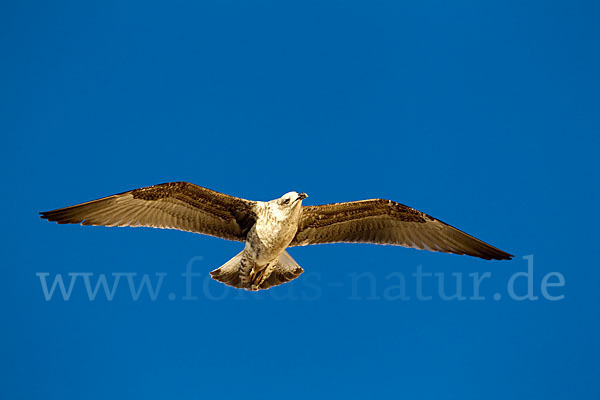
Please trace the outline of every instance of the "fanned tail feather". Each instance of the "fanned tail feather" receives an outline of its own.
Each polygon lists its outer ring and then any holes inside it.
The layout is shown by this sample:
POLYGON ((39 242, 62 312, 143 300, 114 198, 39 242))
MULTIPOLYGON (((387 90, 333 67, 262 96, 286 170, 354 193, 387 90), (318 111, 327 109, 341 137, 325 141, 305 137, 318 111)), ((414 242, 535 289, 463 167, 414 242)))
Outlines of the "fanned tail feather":
POLYGON ((229 286, 232 286, 238 288, 243 288, 241 280, 241 263, 243 255, 243 251, 242 251, 228 261, 222 266, 214 271, 210 272, 212 278, 229 286))
POLYGON ((276 263, 254 272, 254 268, 248 265, 248 261, 244 256, 242 251, 222 266, 210 273, 212 278, 227 285, 253 291, 267 289, 290 281, 298 277, 304 271, 289 254, 285 251, 280 254, 276 263))

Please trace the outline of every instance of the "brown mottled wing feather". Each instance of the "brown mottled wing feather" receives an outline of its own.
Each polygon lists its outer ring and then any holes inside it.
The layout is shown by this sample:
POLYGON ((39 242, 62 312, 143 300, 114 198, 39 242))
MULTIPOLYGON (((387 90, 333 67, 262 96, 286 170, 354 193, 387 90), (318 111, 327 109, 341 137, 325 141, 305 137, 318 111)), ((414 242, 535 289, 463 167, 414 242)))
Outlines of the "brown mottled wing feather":
POLYGON ((40 213, 42 218, 62 224, 72 224, 112 226, 150 227, 181 230, 205 234, 231 240, 244 241, 247 232, 255 222, 254 202, 219 193, 187 182, 172 182, 133 190, 92 201, 60 209, 40 213))
POLYGON ((340 242, 356 242, 397 245, 421 249, 474 256, 486 259, 511 259, 511 255, 422 212, 392 201, 380 199, 314 206, 304 206, 302 217, 297 234, 290 246, 340 242))

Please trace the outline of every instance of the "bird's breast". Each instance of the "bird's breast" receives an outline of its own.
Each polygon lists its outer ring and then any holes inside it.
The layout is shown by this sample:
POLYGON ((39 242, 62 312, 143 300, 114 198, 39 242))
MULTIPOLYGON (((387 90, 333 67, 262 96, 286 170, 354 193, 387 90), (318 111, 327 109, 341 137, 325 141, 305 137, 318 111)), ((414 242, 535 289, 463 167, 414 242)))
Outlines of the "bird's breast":
POLYGON ((253 228, 249 233, 247 240, 247 250, 254 254, 257 262, 269 262, 278 257, 280 253, 286 249, 293 239, 297 230, 297 225, 291 221, 284 221, 266 218, 259 219, 253 228))

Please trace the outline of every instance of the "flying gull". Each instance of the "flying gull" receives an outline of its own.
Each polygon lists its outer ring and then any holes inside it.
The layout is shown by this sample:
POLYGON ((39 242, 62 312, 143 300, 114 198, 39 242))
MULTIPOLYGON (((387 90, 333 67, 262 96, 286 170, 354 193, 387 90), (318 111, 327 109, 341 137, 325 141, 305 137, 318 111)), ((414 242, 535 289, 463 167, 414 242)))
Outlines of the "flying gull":
POLYGON ((387 244, 477 257, 489 260, 511 260, 511 255, 422 212, 390 200, 376 199, 312 206, 302 206, 302 201, 309 196, 304 193, 290 192, 277 199, 266 202, 246 200, 217 192, 186 182, 172 182, 137 189, 69 207, 40 213, 42 218, 62 224, 74 224, 104 226, 150 227, 188 231, 244 242, 244 249, 221 267, 211 272, 213 278, 230 286, 255 291, 279 285, 297 278, 304 271, 284 249, 288 247, 341 242, 387 244))

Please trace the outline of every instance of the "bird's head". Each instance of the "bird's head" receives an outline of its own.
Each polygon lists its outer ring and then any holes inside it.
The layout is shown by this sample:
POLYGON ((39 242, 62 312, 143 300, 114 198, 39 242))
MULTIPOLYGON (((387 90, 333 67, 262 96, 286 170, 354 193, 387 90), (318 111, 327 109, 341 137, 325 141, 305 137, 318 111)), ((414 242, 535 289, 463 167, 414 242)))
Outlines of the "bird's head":
POLYGON ((301 206, 302 201, 309 196, 305 193, 298 193, 294 191, 285 194, 278 199, 273 200, 278 209, 283 210, 290 212, 297 209, 301 206))

